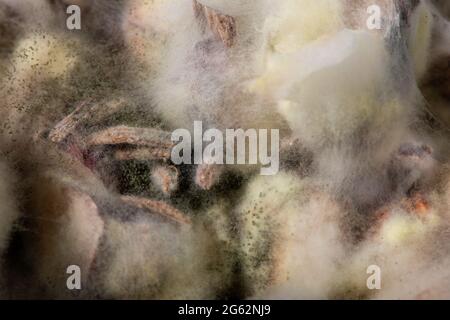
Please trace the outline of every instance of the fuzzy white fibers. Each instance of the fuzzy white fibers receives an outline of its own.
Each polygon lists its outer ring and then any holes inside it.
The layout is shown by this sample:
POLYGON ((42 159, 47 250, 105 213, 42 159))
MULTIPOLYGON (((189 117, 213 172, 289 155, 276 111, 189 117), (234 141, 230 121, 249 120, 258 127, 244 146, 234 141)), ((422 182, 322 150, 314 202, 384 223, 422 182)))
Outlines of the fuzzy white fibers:
POLYGON ((263 92, 272 94, 278 102, 279 111, 289 123, 294 135, 308 148, 314 152, 318 166, 318 173, 335 191, 352 197, 354 192, 361 192, 355 195, 357 201, 366 202, 381 195, 386 185, 383 169, 390 160, 392 155, 407 138, 409 130, 416 106, 394 92, 394 83, 390 69, 390 59, 384 44, 384 38, 379 34, 362 31, 343 30, 330 36, 321 38, 289 54, 273 54, 268 74, 257 80, 259 88, 263 83, 263 92))
POLYGON ((205 230, 187 225, 179 226, 163 221, 159 221, 153 217, 125 223, 107 219, 105 227, 104 243, 101 250, 106 253, 96 285, 99 293, 102 297, 133 299, 212 299, 216 297, 217 290, 225 285, 222 279, 222 268, 218 269, 217 260, 220 256, 212 245, 210 238, 205 230))
POLYGON ((241 215, 241 249, 246 283, 252 297, 284 299, 331 299, 336 298, 365 299, 420 299, 449 298, 448 284, 450 280, 448 234, 449 227, 448 216, 450 211, 449 184, 445 183, 443 188, 429 193, 427 200, 411 205, 411 200, 395 201, 381 211, 382 215, 374 222, 362 241, 354 242, 347 238, 342 230, 343 222, 348 224, 346 231, 354 221, 342 218, 345 212, 328 196, 320 191, 310 179, 301 181, 281 173, 276 177, 259 177, 251 181, 237 212, 241 215), (375 290, 368 289, 368 282, 373 271, 368 271, 372 265, 380 268, 381 289, 375 290))
POLYGON ((415 210, 406 210, 397 203, 387 209, 386 214, 375 226, 374 230, 368 234, 367 239, 353 251, 353 256, 348 259, 347 269, 341 275, 343 290, 349 297, 384 299, 425 299, 448 298, 450 294, 448 286, 450 280, 448 235, 449 225, 447 219, 450 206, 443 202, 443 194, 433 193, 426 208, 422 207, 415 210), (377 265, 381 271, 381 288, 377 290, 369 290, 366 285, 365 280, 370 276, 365 272, 370 265, 377 265))
MULTIPOLYGON (((16 184, 18 196, 24 211, 26 226, 19 234, 25 246, 18 254, 26 259, 27 264, 32 267, 32 272, 28 272, 26 276, 29 281, 29 297, 38 293, 49 298, 69 298, 73 292, 67 289, 66 282, 69 275, 65 272, 70 265, 78 265, 81 269, 81 278, 83 288, 88 280, 93 262, 97 254, 104 223, 100 215, 101 210, 96 205, 113 201, 113 197, 103 184, 89 169, 66 153, 62 152, 53 144, 40 141, 40 144, 17 146, 9 155, 21 168, 20 180, 16 184)), ((20 297, 25 293, 20 292, 20 297)))
POLYGON ((83 288, 86 286, 94 260, 97 254, 99 244, 103 233, 104 223, 100 216, 97 206, 89 195, 76 188, 76 184, 70 183, 70 179, 53 176, 54 172, 47 175, 38 176, 31 194, 31 201, 30 218, 33 222, 30 227, 34 234, 28 236, 29 263, 34 265, 34 274, 37 285, 46 290, 45 294, 54 297, 70 297, 71 291, 67 290, 66 281, 68 277, 67 268, 73 265, 80 267, 81 275, 81 284, 83 288))
POLYGON ((262 5, 266 5, 264 0, 231 0, 227 1, 219 0, 199 0, 199 4, 200 3, 206 6, 224 14, 234 16, 251 15, 255 13, 262 5))
MULTIPOLYGON (((266 6, 264 1, 255 1, 246 3, 245 8, 233 17, 236 23, 236 36, 233 44, 229 49, 216 37, 204 21, 197 17, 192 6, 192 1, 183 0, 181 1, 166 1, 159 14, 165 17, 164 24, 153 27, 153 30, 165 29, 164 39, 159 60, 149 63, 153 66, 147 85, 156 109, 171 126, 178 127, 191 128, 194 120, 204 121, 207 126, 218 128, 244 128, 261 127, 272 128, 275 124, 279 125, 281 120, 269 102, 247 91, 246 81, 257 75, 262 59, 263 33, 258 30, 263 28, 263 19, 266 6)), ((236 4, 223 1, 223 6, 231 8, 236 4)), ((156 38, 149 36, 150 40, 156 38)))
POLYGON ((281 173, 275 177, 256 177, 248 186, 244 197, 238 208, 241 224, 241 242, 242 258, 248 289, 252 296, 262 298, 324 299, 333 297, 335 290, 335 278, 342 265, 345 254, 345 237, 340 228, 339 222, 342 217, 342 212, 334 201, 315 187, 310 180, 301 181, 297 178, 285 173, 281 173))

